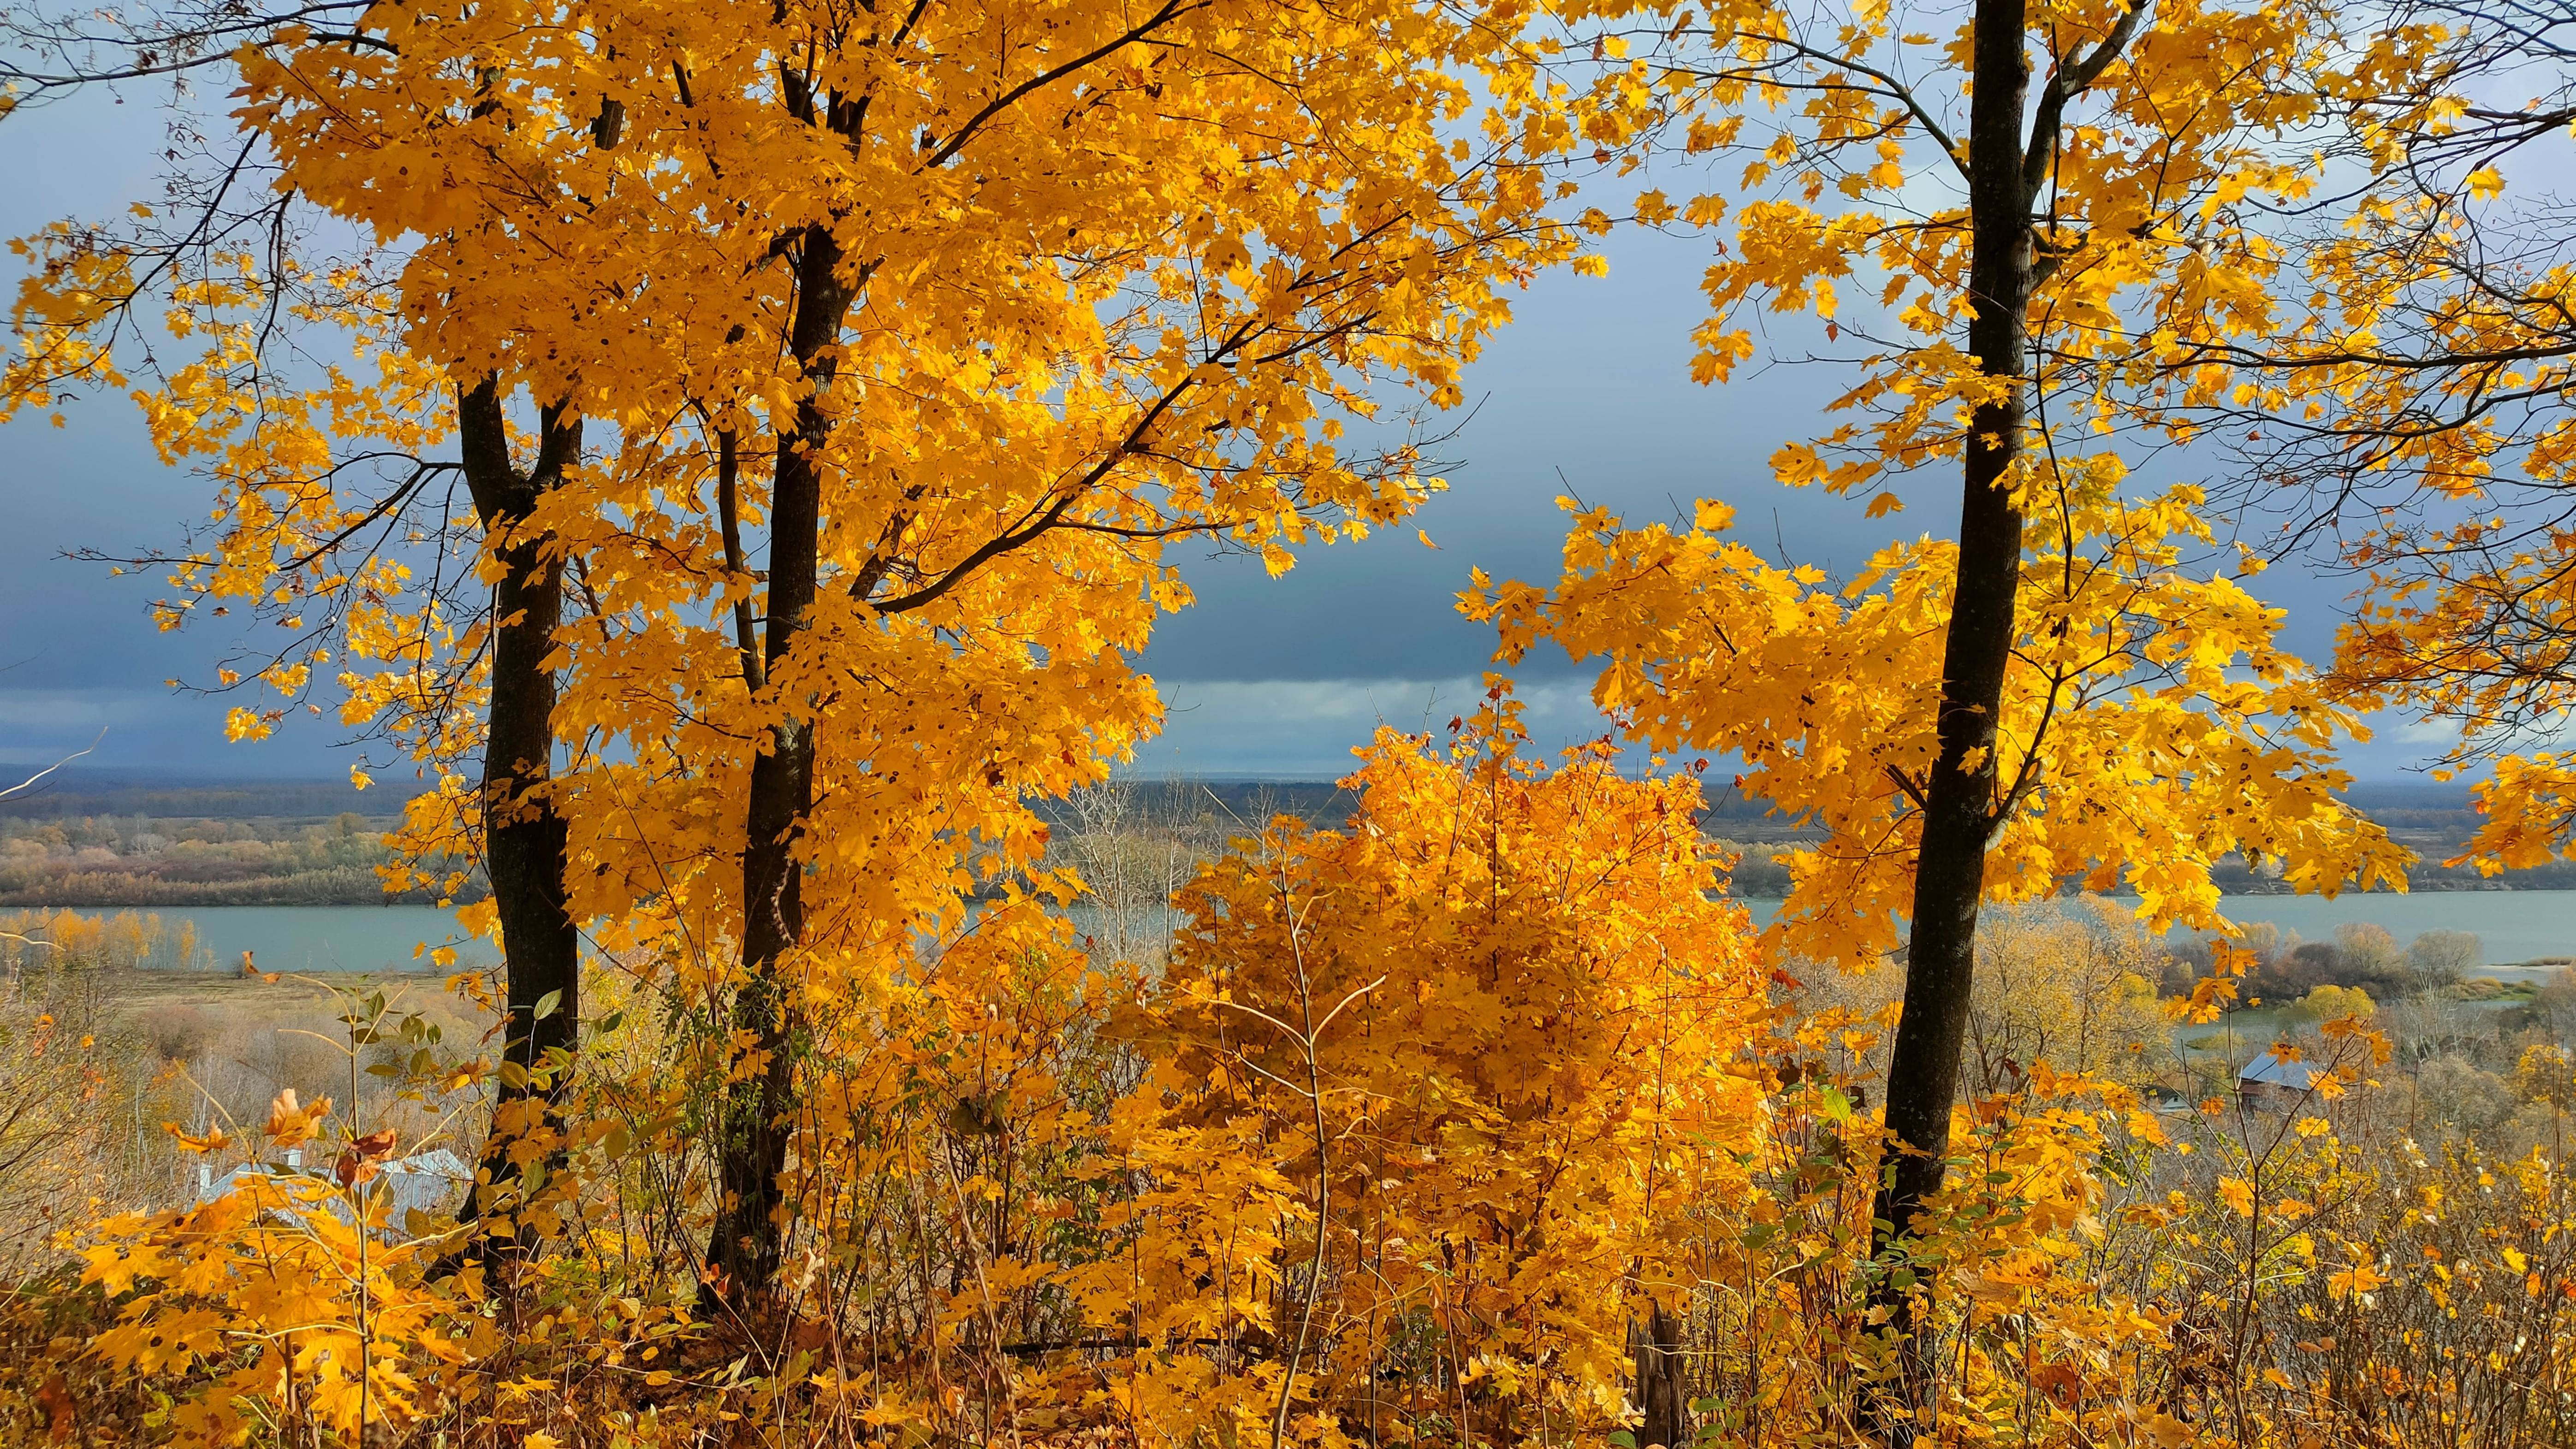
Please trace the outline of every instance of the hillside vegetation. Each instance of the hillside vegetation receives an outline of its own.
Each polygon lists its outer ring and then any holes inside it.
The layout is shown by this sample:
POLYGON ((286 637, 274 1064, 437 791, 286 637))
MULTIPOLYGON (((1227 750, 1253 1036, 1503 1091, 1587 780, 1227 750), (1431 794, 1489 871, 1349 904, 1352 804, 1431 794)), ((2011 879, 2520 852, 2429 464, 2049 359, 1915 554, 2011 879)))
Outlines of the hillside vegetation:
MULTIPOLYGON (((1058 842, 1092 879, 1078 938, 1006 904, 894 1002, 861 1050, 909 1064, 863 1105, 883 1136, 835 1171, 849 1207, 878 1224, 852 1269, 875 1293, 802 1305, 773 1341, 688 1322, 693 1232, 712 1168, 666 1065, 693 1050, 686 1021, 614 1003, 581 1060, 581 1099, 607 1123, 526 1206, 591 1247, 512 1268, 543 1331, 478 1341, 472 1282, 416 1276, 456 1235, 454 1192, 431 1217, 392 1221, 369 1168, 379 1139, 471 1158, 492 1086, 487 982, 286 980, 211 971, 153 917, 0 919, 17 1099, 50 1106, 0 1118, 0 1156, 29 1165, 0 1202, 23 1293, 0 1416, 33 1433, 69 1402, 86 1443, 149 1438, 168 1391, 213 1433, 263 1411, 341 1419, 465 1402, 524 1439, 576 1443, 595 1424, 688 1438, 744 1420, 788 1425, 796 1443, 862 1433, 895 1402, 933 1434, 1042 1440, 1154 1423, 1180 1443, 1213 1421, 1256 1436, 1298 1364, 1298 1408, 1412 1440, 1558 1421, 1610 1434, 1642 1385, 1671 1393, 1698 1443, 1827 1440, 1875 1369, 1860 1223, 1877 1136, 1868 1117, 1903 973, 1762 970, 1682 796, 1580 763, 1559 774, 1481 780, 1390 739, 1357 782, 1347 827, 1263 822, 1213 862, 1140 855, 1133 797, 1095 801, 1058 842), (263 1410, 296 1343, 372 1355, 380 1402, 327 1372, 263 1410), (222 1213, 198 1203, 200 1174, 244 1162, 279 1174, 222 1213), (1601 1274, 1661 1287, 1673 1303, 1639 1320, 1593 1291, 1601 1274), (1428 985, 1500 949, 1515 966, 1466 998, 1428 985), (256 1246, 254 1259, 203 1260, 211 1235, 256 1246), (1171 1350, 1146 1357, 1126 1341, 1139 1323, 1171 1350), (375 1222, 369 1251, 331 1210, 375 1222), (805 1341, 836 1324, 840 1363, 805 1341)), ((2576 1424, 2528 1383, 2576 1364, 2576 1275, 2559 1161, 2576 1095, 2576 969, 2512 995, 2460 973, 2476 944, 2433 932, 2405 951, 2364 927, 2318 951, 2274 938, 2218 977, 2206 946, 2161 947, 2123 910, 2090 899, 2013 908, 1986 932, 1961 1110, 1976 1127, 1922 1260, 1944 1264, 1933 1329, 1958 1364, 1945 1412, 2015 1425, 2016 1442, 2454 1443, 2565 1443, 2576 1424), (2316 1065, 2314 1085, 2281 1101, 2239 1096, 2235 1073, 2267 1052, 2316 1065), (2304 991, 2287 1008, 2213 1000, 2215 980, 2304 991)))
MULTIPOLYGON (((2576 848, 2576 234, 2544 191, 2576 130, 2567 17, 2509 0, 1331 0, 22 0, 0 7, 0 123, 166 83, 181 109, 142 195, 17 236, 0 423, 65 426, 114 397, 205 504, 100 565, 203 655, 238 745, 325 722, 408 794, 244 817, 241 791, 7 817, 0 866, 31 900, 395 892, 450 901, 499 966, 384 982, 200 973, 185 927, 33 907, 0 930, 0 1442, 286 1449, 2576 1449, 2576 1209, 2567 1201, 2573 980, 2532 962, 2485 977, 2474 937, 2243 930, 2240 894, 2560 882, 2576 848), (1386 536, 1361 566, 1418 569, 1490 641, 1489 674, 1448 721, 1372 732, 1333 788, 1117 784, 1170 718, 1157 633, 1221 574, 1386 536), (1432 511, 1527 294, 1628 260, 1653 246, 1643 317, 1562 324, 1537 374, 1573 402, 1555 452, 1493 461, 1557 499, 1552 563, 1506 575, 1491 513, 1432 511), (1709 388, 1801 359, 1807 393, 1718 391, 1652 453, 1603 448, 1595 390, 1662 345, 1709 388), (1569 749, 1532 741, 1514 672, 1567 659, 1599 717, 1569 749), (2366 797, 2351 762, 2375 734, 2469 798, 2366 797), (1809 490, 1793 531, 1766 484, 1809 490)), ((1228 677, 1336 650, 1267 595, 1228 677)), ((1429 662, 1444 645, 1338 580, 1331 614, 1429 662)))

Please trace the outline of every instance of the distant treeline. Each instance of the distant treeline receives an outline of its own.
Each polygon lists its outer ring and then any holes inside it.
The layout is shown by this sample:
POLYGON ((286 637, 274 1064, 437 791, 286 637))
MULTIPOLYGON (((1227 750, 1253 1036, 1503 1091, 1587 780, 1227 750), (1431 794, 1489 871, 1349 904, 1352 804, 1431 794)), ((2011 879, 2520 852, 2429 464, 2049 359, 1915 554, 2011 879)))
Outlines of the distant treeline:
MULTIPOLYGON (((432 901, 434 896, 416 891, 388 896, 377 868, 392 859, 384 838, 404 797, 373 791, 362 797, 344 783, 277 781, 172 784, 75 778, 59 789, 0 802, 0 907, 171 907, 197 905, 348 905, 432 901), (344 808, 363 798, 371 813, 344 808)), ((482 894, 480 878, 470 881, 465 900, 482 894)))
POLYGON ((351 813, 373 818, 392 818, 424 787, 414 782, 376 783, 362 793, 346 780, 258 779, 193 779, 65 770, 55 772, 22 793, 0 801, 0 819, 64 819, 95 816, 226 820, 268 818, 315 820, 351 813))
MULTIPOLYGON (((341 780, 188 780, 65 770, 0 805, 0 906, 167 906, 223 904, 375 904, 387 900, 374 868, 388 858, 381 838, 416 787, 378 785, 362 793, 341 780)), ((1057 831, 1137 831, 1171 838, 1202 857, 1282 813, 1325 825, 1339 825, 1353 801, 1332 782, 1163 779, 1120 783, 1121 804, 1104 811, 1100 798, 1046 803, 1040 812, 1057 831)), ((2562 861, 2490 877, 2439 862, 2458 852, 2480 823, 2464 786, 2410 785, 2356 789, 2352 801, 2424 858, 2411 877, 2414 890, 2576 889, 2576 862, 2562 861)), ((1790 878, 1770 857, 1807 839, 1803 827, 1713 772, 1704 790, 1703 829, 1739 857, 1733 885, 1738 895, 1770 898, 1784 894, 1790 878)), ((2265 870, 2240 860, 2221 863, 2214 875, 2223 890, 2243 894, 2276 893, 2286 888, 2265 870)))
MULTIPOLYGON (((1355 803, 1351 794, 1329 781, 1226 781, 1183 779, 1121 781, 1109 789, 1127 796, 1120 806, 1124 816, 1138 821, 1203 825, 1211 829, 1256 830, 1276 815, 1292 815, 1318 825, 1339 825, 1355 803)), ((1079 827, 1100 813, 1083 800, 1042 802, 1038 811, 1054 828, 1079 827)))
MULTIPOLYGON (((2482 823, 2465 785, 2400 785, 2357 788, 2346 798, 2421 858, 2408 877, 2415 892, 2483 890, 2576 890, 2576 861, 2563 860, 2486 876, 2472 865, 2446 866, 2441 862, 2460 853, 2482 823)), ((1799 822, 1770 814, 1767 802, 1747 796, 1712 774, 1705 791, 1704 829, 1744 854, 1734 881, 1737 895, 1773 898, 1786 893, 1788 874, 1766 856, 1810 839, 1799 822)), ((2271 866, 2258 867, 2239 858, 2220 862, 2211 873, 2221 890, 2233 894, 2286 894, 2290 889, 2271 866)))

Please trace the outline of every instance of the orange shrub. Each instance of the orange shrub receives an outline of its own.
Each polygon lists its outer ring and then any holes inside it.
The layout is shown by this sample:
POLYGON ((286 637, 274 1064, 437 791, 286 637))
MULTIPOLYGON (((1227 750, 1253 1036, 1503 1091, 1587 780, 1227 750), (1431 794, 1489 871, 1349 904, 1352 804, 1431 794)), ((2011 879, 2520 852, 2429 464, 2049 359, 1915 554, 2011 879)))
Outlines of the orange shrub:
POLYGON ((1200 1423, 1230 1423, 1246 1439, 1283 1431, 1300 1440, 1599 1434, 1620 1422, 1632 1318, 1682 1305, 1702 1252, 1692 1205, 1737 1194, 1764 1118, 1759 1065, 1746 1052, 1768 1009, 1742 909, 1719 896, 1723 860, 1698 835, 1695 779, 1622 779, 1606 744, 1576 749, 1552 772, 1522 757, 1515 707, 1500 688, 1451 750, 1383 730, 1350 781, 1360 806, 1340 831, 1280 818, 1183 889, 1170 970, 1136 1017, 1154 1061, 1152 1078, 1117 1106, 1115 1138, 1155 1184, 1120 1210, 1143 1250, 1084 1278, 1085 1302, 1157 1346, 1120 1392, 1128 1410, 1178 1444, 1200 1423))

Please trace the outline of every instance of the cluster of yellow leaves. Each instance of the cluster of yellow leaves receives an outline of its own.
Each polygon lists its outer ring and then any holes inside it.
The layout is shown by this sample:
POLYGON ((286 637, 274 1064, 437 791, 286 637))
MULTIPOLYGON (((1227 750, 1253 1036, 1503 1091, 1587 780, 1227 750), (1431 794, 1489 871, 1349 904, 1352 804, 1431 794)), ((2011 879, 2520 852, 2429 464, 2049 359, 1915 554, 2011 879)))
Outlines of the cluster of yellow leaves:
MULTIPOLYGON (((1998 833, 1985 865, 1988 894, 2006 900, 2046 897, 2070 877, 2134 892, 2149 923, 2221 924, 2210 866, 2237 850, 2280 860, 2294 884, 2330 892, 2347 882, 2397 884, 2407 854, 2333 796, 2345 783, 2331 752, 2358 720, 2273 640, 2281 617, 2227 578, 2196 577, 2183 564, 2211 539, 2196 490, 2181 486, 2138 502, 2117 497, 2118 468, 2103 459, 2031 490, 2057 504, 2030 520, 2000 735, 1998 833)), ((1558 587, 1480 583, 1463 605, 1500 626, 1505 656, 1517 658, 1544 639, 1603 664, 1593 698, 1657 751, 1733 752, 1746 765, 1741 787, 1824 829, 1824 842, 1787 857, 1796 884, 1769 938, 1813 959, 1863 964, 1894 945, 1909 895, 1925 774, 1931 767, 1953 544, 1928 538, 1888 548, 1839 591, 1813 569, 1778 567, 1727 536, 1728 510, 1702 502, 1694 528, 1632 527, 1599 510, 1578 514, 1558 587)))
MULTIPOLYGON (((169 1426, 182 1444, 227 1445, 292 1424, 311 1424, 355 1444, 364 1425, 406 1425, 438 1410, 439 1378, 495 1346, 492 1324, 455 1311, 449 1296, 422 1283, 421 1270, 446 1241, 390 1221, 392 1198, 373 1169, 393 1148, 390 1132, 350 1142, 331 1176, 306 1175, 275 1161, 239 1177, 228 1192, 188 1209, 120 1216, 95 1225, 84 1252, 83 1280, 112 1295, 117 1321, 90 1340, 89 1352, 132 1373, 189 1384, 192 1389, 170 1412, 169 1426)), ((307 1106, 282 1091, 259 1139, 262 1149, 277 1156, 314 1140, 332 1106, 327 1099, 307 1106)), ((213 1151, 226 1145, 218 1136, 189 1146, 213 1151)))
MULTIPOLYGON (((2401 25, 2357 39, 2325 8, 2280 4, 2162 3, 2140 16, 2115 0, 2066 0, 2021 11, 2039 99, 2030 161, 2047 181, 2035 226, 2038 385, 2059 421, 2187 429, 2163 404, 2226 385, 2228 369, 2188 367, 2218 343, 2275 329, 2284 251, 2245 202, 2304 200, 2322 181, 2324 158, 2287 139, 2361 97, 2408 95, 2441 31, 2401 25)), ((1999 386, 1960 344, 1970 310, 1964 142, 1973 24, 1948 12, 1876 4, 1823 24, 1760 3, 1682 12, 1661 53, 1632 62, 1634 76, 1667 98, 1686 154, 1740 153, 1751 158, 1730 190, 1640 210, 1677 212, 1698 227, 1733 226, 1704 282, 1712 313, 1698 328, 1697 377, 1721 381, 1754 352, 1748 313, 1763 307, 1857 328, 1876 345, 1835 407, 1878 412, 1878 420, 1784 449, 1773 464, 1786 481, 1824 480, 1844 491, 1962 452, 1964 419, 1999 386)))
POLYGON ((2491 870, 2534 865, 2576 846, 2576 816, 2567 811, 2559 736, 2576 687, 2564 660, 2576 626, 2576 538, 2560 499, 2576 461, 2576 433, 2566 413, 2576 341, 2566 321, 2576 276, 2547 205, 2517 205, 2495 163, 2554 126, 2517 138, 2484 130, 2517 110, 2494 90, 2527 83, 2513 68, 2481 76, 2479 66, 2517 53, 2518 36, 2485 32, 2472 15, 2449 35, 2469 68, 2463 76, 2398 88, 2357 114, 2377 172, 2330 229, 2282 231, 2296 247, 2270 336, 2198 344, 2190 395, 2243 437, 2228 440, 2241 471, 2266 483, 2307 487, 2302 509, 2367 580, 2336 650, 2336 682, 2354 699, 2444 722, 2455 734, 2443 765, 2457 771, 2495 759, 2497 777, 2477 787, 2490 821, 2456 861, 2491 870))
POLYGON ((2485 821, 2452 864, 2470 863, 2487 873, 2542 864, 2576 847, 2576 757, 2552 746, 2576 690, 2561 663, 2565 640, 2576 631, 2576 597, 2567 560, 2576 555, 2576 532, 2553 528, 2520 539, 2502 512, 2428 540, 2408 541, 2392 529, 2363 549, 2374 562, 2371 594, 2339 637, 2338 668, 2366 696, 2456 723, 2459 741, 2446 764, 2453 769, 2494 753, 2492 771, 2473 788, 2485 821))

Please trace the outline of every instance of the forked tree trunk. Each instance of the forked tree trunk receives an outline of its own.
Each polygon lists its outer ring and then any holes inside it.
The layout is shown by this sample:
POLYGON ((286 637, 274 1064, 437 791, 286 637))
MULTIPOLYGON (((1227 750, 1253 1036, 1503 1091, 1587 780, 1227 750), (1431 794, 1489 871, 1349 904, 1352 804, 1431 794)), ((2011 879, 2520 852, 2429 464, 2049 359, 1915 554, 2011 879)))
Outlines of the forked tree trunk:
MULTIPOLYGON (((550 787, 557 680, 546 664, 562 614, 564 563, 548 551, 549 535, 529 523, 536 506, 579 455, 581 423, 559 405, 542 412, 539 456, 525 474, 512 462, 497 380, 488 376, 474 388, 460 390, 458 412, 462 469, 483 530, 504 570, 494 593, 488 714, 481 799, 486 865, 503 936, 508 1017, 495 1122, 461 1217, 478 1222, 520 1177, 511 1150, 523 1134, 524 1104, 539 1103, 549 1116, 567 1075, 556 1067, 577 1047, 580 1009, 578 932, 566 904, 567 827, 550 787)), ((482 1236, 478 1252, 488 1261, 526 1240, 516 1227, 482 1236)))

